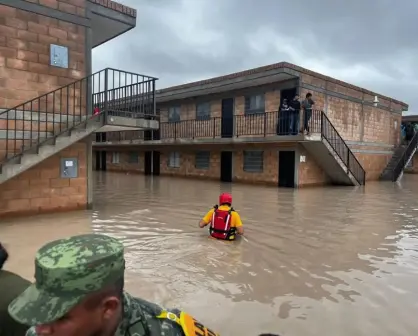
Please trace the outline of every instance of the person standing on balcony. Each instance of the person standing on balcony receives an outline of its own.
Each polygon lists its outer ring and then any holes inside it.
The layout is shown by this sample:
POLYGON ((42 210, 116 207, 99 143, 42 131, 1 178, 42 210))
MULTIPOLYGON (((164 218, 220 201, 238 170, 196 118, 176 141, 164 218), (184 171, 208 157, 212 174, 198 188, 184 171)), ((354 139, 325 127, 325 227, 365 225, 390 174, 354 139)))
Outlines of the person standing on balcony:
POLYGON ((411 141, 414 135, 415 130, 414 129, 411 123, 408 123, 406 127, 405 133, 406 133, 405 139, 407 144, 411 141))
POLYGON ((284 98, 282 104, 279 108, 278 115, 278 120, 276 132, 277 135, 287 135, 289 131, 290 121, 290 116, 291 110, 288 103, 288 99, 284 98))
POLYGON ((310 134, 309 122, 312 116, 312 108, 315 103, 312 98, 312 94, 307 92, 305 100, 303 101, 302 105, 304 112, 304 123, 302 131, 302 133, 306 132, 306 136, 310 134))
POLYGON ((298 94, 296 94, 290 104, 290 134, 293 135, 297 135, 299 130, 300 113, 301 105, 298 94))
POLYGON ((243 235, 244 231, 241 219, 239 215, 232 207, 232 195, 228 193, 222 193, 219 197, 219 205, 215 205, 214 208, 209 211, 199 223, 199 227, 203 228, 209 224, 211 225, 209 230, 211 237, 222 240, 227 240, 231 241, 236 239, 236 234, 243 235))
POLYGON ((9 336, 24 336, 28 328, 28 326, 19 323, 10 316, 8 312, 8 305, 19 295, 23 292, 32 284, 27 280, 12 272, 4 270, 3 267, 10 256, 4 246, 0 243, 0 335, 9 336))
POLYGON ((130 336, 145 336, 156 335, 174 336, 197 335, 218 335, 214 332, 209 330, 186 313, 177 309, 166 310, 155 304, 133 296, 124 291, 125 260, 123 244, 116 239, 106 235, 96 234, 84 234, 50 242, 39 249, 35 259, 35 273, 36 283, 30 286, 8 306, 10 314, 15 320, 33 327, 26 332, 26 336, 79 336, 83 335, 130 336))

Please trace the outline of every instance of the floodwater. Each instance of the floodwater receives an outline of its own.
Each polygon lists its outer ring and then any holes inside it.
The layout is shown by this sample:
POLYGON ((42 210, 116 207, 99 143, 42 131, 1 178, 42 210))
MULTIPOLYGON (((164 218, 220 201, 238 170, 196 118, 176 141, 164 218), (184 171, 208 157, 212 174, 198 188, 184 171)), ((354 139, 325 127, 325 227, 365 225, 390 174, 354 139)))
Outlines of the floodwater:
POLYGON ((255 335, 269 331, 291 336, 322 335, 355 336, 360 335, 377 336, 414 335, 418 329, 416 314, 418 307, 418 205, 416 197, 418 190, 418 176, 404 176, 401 185, 389 183, 369 183, 364 190, 342 187, 289 190, 270 187, 241 185, 222 185, 215 182, 178 179, 166 177, 154 178, 137 175, 98 172, 95 176, 95 207, 93 211, 44 216, 8 221, 0 226, 1 239, 11 250, 11 259, 7 267, 32 279, 34 251, 47 241, 59 237, 87 232, 103 233, 119 238, 125 243, 128 273, 126 286, 130 292, 169 307, 178 306, 190 312, 203 322, 224 335, 255 335), (206 229, 197 229, 197 222, 216 201, 220 191, 232 191, 234 199, 234 206, 241 214, 245 226, 247 239, 231 243, 208 239, 206 229))

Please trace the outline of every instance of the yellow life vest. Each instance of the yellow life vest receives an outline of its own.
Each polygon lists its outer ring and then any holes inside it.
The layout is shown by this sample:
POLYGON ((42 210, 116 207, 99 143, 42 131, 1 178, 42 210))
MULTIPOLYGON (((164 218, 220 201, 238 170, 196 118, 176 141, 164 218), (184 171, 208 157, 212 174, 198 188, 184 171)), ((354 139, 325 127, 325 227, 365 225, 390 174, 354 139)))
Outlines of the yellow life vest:
POLYGON ((180 325, 185 335, 186 336, 221 336, 217 333, 216 333, 203 325, 199 322, 195 320, 192 316, 182 311, 179 316, 171 312, 163 310, 160 315, 157 316, 157 318, 168 319, 180 325))

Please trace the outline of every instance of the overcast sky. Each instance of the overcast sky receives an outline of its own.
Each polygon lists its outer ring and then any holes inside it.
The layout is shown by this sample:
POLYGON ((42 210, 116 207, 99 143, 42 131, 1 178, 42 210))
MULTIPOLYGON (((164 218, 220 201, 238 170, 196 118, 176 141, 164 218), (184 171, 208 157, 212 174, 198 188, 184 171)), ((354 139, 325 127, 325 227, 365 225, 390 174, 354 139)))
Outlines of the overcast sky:
POLYGON ((116 0, 138 10, 137 28, 95 49, 93 55, 93 66, 95 70, 112 67, 158 77, 158 88, 199 80, 278 62, 285 61, 319 72, 406 102, 410 105, 408 114, 418 114, 418 0, 404 0, 397 3, 393 0, 180 0, 116 0))

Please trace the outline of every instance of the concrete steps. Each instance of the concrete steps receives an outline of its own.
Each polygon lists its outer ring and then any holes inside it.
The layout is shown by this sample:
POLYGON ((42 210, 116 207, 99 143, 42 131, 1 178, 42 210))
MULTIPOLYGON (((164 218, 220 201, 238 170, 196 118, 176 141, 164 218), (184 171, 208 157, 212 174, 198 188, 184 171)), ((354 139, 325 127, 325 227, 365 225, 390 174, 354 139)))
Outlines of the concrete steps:
MULTIPOLYGON (((397 181, 401 178, 403 174, 403 169, 401 172, 399 176, 395 176, 395 171, 394 171, 399 161, 405 152, 408 146, 406 145, 401 145, 396 148, 394 153, 391 159, 388 164, 383 171, 380 177, 380 180, 387 181, 397 181)), ((416 151, 416 147, 411 153, 411 154, 407 159, 403 168, 405 168, 414 155, 416 151)))
POLYGON ((309 141, 302 142, 303 146, 315 160, 317 164, 321 167, 328 176, 330 181, 332 184, 349 186, 359 186, 359 183, 351 173, 348 168, 335 151, 329 142, 325 139, 321 139, 321 135, 312 135, 308 137, 309 141))
POLYGON ((56 154, 75 143, 90 135, 103 126, 103 122, 98 118, 93 118, 86 121, 71 130, 69 130, 60 135, 40 139, 48 141, 39 145, 36 143, 26 151, 3 164, 0 174, 0 184, 5 182, 15 177, 25 171, 33 167, 48 158, 56 154))

